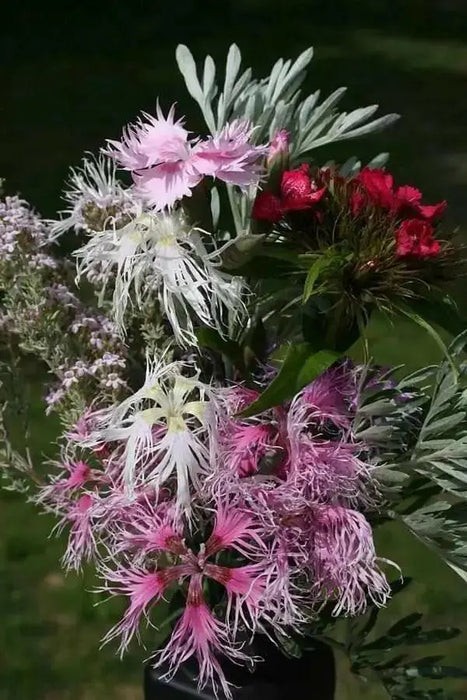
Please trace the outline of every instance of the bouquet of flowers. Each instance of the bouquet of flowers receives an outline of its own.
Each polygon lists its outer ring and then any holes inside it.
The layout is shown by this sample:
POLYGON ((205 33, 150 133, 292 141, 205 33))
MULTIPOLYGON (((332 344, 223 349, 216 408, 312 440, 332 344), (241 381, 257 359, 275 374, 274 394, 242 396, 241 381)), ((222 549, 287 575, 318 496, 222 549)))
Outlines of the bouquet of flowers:
MULTIPOLYGON (((71 174, 60 219, 44 221, 18 196, 5 196, 0 205, 3 377, 2 449, 5 485, 26 490, 41 507, 58 515, 57 530, 69 533, 62 566, 78 571, 91 559, 101 581, 98 591, 127 598, 126 611, 104 639, 125 651, 134 636, 159 639, 151 661, 169 679, 192 655, 197 660, 199 688, 208 684, 222 697, 232 696, 223 659, 247 665, 257 662, 254 640, 262 634, 290 654, 313 636, 330 637, 334 618, 359 616, 386 604, 402 574, 396 562, 378 557, 372 532, 382 521, 399 520, 467 581, 465 500, 467 496, 467 398, 462 357, 465 325, 442 283, 462 273, 462 250, 442 227, 445 202, 428 204, 414 186, 397 183, 385 168, 385 153, 364 166, 356 159, 318 164, 320 146, 368 134, 393 122, 397 115, 374 118, 376 106, 339 113, 342 88, 323 100, 318 91, 304 98, 300 90, 313 52, 307 49, 295 62, 279 60, 265 79, 253 78, 250 68, 242 72, 239 48, 231 46, 221 81, 209 55, 200 74, 188 48, 179 45, 176 57, 188 90, 201 109, 207 129, 201 136, 189 131, 176 106, 142 115, 71 174), (37 356, 53 375, 44 413, 59 415, 62 427, 57 459, 42 473, 34 467, 26 446, 15 447, 11 427, 17 419, 17 358, 26 354, 37 356), (372 363, 366 328, 374 312, 413 319, 443 349, 443 362, 411 374, 372 363), (56 242, 64 235, 74 236, 76 265, 57 253, 56 242), (449 347, 437 330, 441 325, 456 338, 449 347)), ((365 641, 375 617, 348 647, 356 672, 373 666, 393 698, 444 697, 417 694, 417 676, 424 675, 413 660, 375 661, 365 641)), ((395 643, 424 636, 408 619, 391 638, 395 643)))

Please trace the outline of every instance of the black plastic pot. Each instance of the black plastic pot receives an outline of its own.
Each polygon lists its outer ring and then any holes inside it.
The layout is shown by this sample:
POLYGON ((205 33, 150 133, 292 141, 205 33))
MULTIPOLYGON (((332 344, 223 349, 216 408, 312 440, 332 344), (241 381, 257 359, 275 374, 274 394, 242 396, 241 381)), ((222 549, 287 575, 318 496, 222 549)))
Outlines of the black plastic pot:
MULTIPOLYGON (((307 700, 311 697, 321 700, 334 700, 335 686, 335 664, 332 650, 327 645, 316 642, 312 651, 306 651, 300 659, 286 657, 275 647, 267 642, 267 649, 261 649, 261 654, 266 661, 257 664, 255 671, 251 673, 246 669, 228 663, 223 666, 228 679, 236 687, 232 688, 234 700, 300 700, 307 700)), ((215 698, 214 692, 208 688, 198 691, 195 678, 196 668, 188 664, 183 666, 171 681, 160 680, 161 671, 152 669, 149 664, 145 671, 145 700, 187 700, 195 698, 210 700, 215 698)))

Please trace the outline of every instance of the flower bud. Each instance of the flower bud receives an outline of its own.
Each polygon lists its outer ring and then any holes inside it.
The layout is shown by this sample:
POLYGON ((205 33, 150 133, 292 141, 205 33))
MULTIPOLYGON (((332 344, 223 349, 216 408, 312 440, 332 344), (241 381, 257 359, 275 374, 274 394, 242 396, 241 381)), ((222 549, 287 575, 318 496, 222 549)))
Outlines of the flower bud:
POLYGON ((267 158, 268 184, 268 189, 276 190, 280 182, 282 173, 289 168, 289 132, 283 129, 276 133, 271 142, 269 148, 267 158))
POLYGON ((279 158, 283 163, 283 168, 288 167, 289 151, 289 132, 283 129, 281 129, 276 133, 269 146, 267 162, 268 168, 273 167, 279 158))

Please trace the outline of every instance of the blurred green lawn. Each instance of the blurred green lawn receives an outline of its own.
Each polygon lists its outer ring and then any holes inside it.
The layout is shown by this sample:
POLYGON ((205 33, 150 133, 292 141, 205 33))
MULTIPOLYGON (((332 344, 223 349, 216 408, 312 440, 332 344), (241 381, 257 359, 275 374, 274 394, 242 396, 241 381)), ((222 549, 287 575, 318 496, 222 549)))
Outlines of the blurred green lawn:
MULTIPOLYGON (((0 152, 0 175, 7 178, 8 191, 19 189, 44 213, 51 216, 59 204, 58 193, 68 165, 78 163, 83 150, 96 150, 106 137, 117 137, 122 125, 142 109, 152 110, 159 94, 165 107, 178 98, 194 129, 201 126, 199 116, 184 94, 172 55, 177 41, 187 41, 199 56, 208 51, 222 57, 232 39, 239 44, 248 62, 263 73, 278 55, 295 55, 308 44, 315 44, 316 53, 307 86, 328 91, 343 84, 349 86, 348 107, 379 102, 383 111, 399 111, 404 119, 387 133, 318 153, 319 160, 357 154, 366 159, 381 151, 391 151, 391 166, 399 180, 419 185, 431 201, 445 197, 450 205, 450 223, 466 225, 467 142, 465 116, 467 112, 467 47, 459 23, 441 12, 429 22, 422 9, 431 3, 415 0, 405 15, 403 2, 381 3, 379 14, 365 1, 352 14, 347 3, 247 0, 217 4, 212 1, 160 8, 115 3, 107 15, 101 6, 85 11, 74 5, 55 18, 41 3, 14 23, 3 21, 6 38, 2 80, 5 101, 0 112, 3 140, 0 152), (18 44, 10 38, 18 31, 18 44)), ((142 653, 135 648, 122 663, 110 647, 99 652, 99 639, 120 612, 119 603, 97 605, 88 590, 94 585, 92 575, 64 577, 59 565, 64 539, 47 539, 54 522, 17 494, 0 493, 0 597, 2 616, 0 631, 0 700, 129 700, 141 698, 142 653)), ((386 622, 413 611, 425 612, 427 626, 455 625, 464 628, 463 638, 426 650, 426 654, 448 652, 448 662, 460 664, 467 658, 467 601, 465 587, 427 551, 395 527, 385 527, 379 534, 380 552, 396 558, 404 573, 418 580, 383 613, 386 622)), ((433 342, 406 322, 394 327, 377 320, 370 328, 372 353, 378 362, 419 366, 439 357, 433 342)), ((53 429, 42 417, 41 388, 34 382, 34 452, 38 459, 52 452, 53 429)), ((384 699, 378 688, 361 686, 342 673, 337 700, 384 699)), ((455 699, 467 698, 466 685, 457 688, 455 699)), ((462 302, 465 289, 458 285, 457 296, 462 302)))

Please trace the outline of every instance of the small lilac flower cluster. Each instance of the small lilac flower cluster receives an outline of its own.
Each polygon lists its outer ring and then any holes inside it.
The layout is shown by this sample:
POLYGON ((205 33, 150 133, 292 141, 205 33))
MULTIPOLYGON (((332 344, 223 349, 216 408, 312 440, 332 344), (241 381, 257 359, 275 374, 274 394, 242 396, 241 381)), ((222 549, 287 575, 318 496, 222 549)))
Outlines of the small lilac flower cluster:
MULTIPOLYGON (((238 641, 243 631, 300 632, 326 602, 331 602, 334 615, 363 613, 369 601, 382 606, 391 592, 375 552, 371 527, 362 512, 378 503, 366 446, 356 439, 353 429, 362 369, 344 361, 323 374, 288 403, 250 419, 238 416, 259 394, 241 385, 224 388, 204 385, 181 364, 149 363, 145 384, 134 395, 107 409, 89 409, 66 437, 62 475, 44 487, 39 499, 60 514, 59 530, 70 527, 64 566, 79 569, 83 560, 94 558, 103 581, 102 592, 129 597, 129 605, 121 621, 106 635, 105 642, 120 636, 123 652, 154 605, 178 587, 185 595, 186 606, 165 647, 155 655, 155 663, 170 676, 192 654, 198 659, 200 687, 209 682, 228 696, 230 691, 219 661, 220 654, 240 663, 249 658, 238 641), (217 606, 212 581, 221 585, 223 606, 217 606)), ((81 365, 63 380, 72 385, 86 369, 81 365)))
POLYGON ((57 287, 48 289, 52 298, 59 296, 62 305, 74 310, 74 316, 69 326, 69 331, 76 339, 80 348, 80 356, 87 359, 68 360, 53 370, 59 378, 59 383, 54 385, 45 398, 47 405, 46 413, 48 414, 60 407, 73 391, 78 391, 88 396, 95 394, 96 390, 101 394, 101 401, 107 397, 114 398, 128 387, 124 378, 126 367, 126 350, 113 322, 101 314, 90 316, 90 310, 84 310, 79 301, 65 286, 61 285, 58 290, 57 287))
POLYGON ((72 333, 80 337, 81 340, 86 342, 96 351, 101 351, 106 348, 111 349, 120 349, 122 345, 122 341, 120 336, 114 323, 104 315, 100 314, 92 316, 82 312, 78 312, 70 328, 72 333))
MULTIPOLYGON (((2 329, 17 338, 21 347, 29 352, 38 346, 41 357, 60 381, 46 397, 47 413, 59 407, 73 389, 82 389, 90 379, 104 397, 116 397, 125 387, 124 374, 126 351, 114 323, 102 314, 96 314, 85 308, 78 298, 62 280, 66 275, 66 267, 48 254, 47 245, 50 241, 50 228, 29 206, 25 201, 16 196, 8 196, 0 200, 0 284, 5 290, 4 307, 1 318, 2 329)), ((87 400, 95 394, 95 388, 86 394, 87 400)))
POLYGON ((57 264, 55 260, 40 249, 48 241, 48 233, 46 225, 24 200, 17 196, 6 196, 0 200, 0 258, 2 266, 17 262, 35 269, 43 267, 55 268, 57 264))
POLYGON ((126 362, 122 355, 106 352, 102 356, 88 363, 78 360, 71 364, 63 364, 58 367, 56 372, 61 379, 60 384, 54 387, 45 397, 47 405, 46 413, 50 414, 67 396, 68 392, 74 389, 81 389, 84 382, 91 380, 93 384, 97 381, 97 389, 111 395, 118 394, 122 390, 126 389, 127 385, 120 373, 126 368, 126 362))

